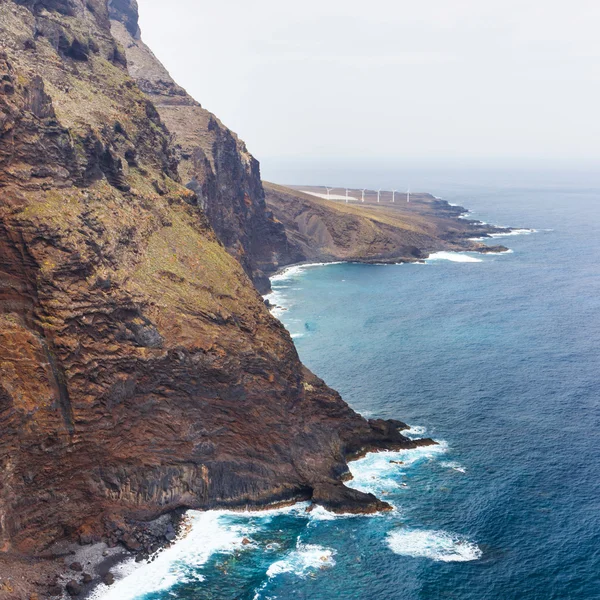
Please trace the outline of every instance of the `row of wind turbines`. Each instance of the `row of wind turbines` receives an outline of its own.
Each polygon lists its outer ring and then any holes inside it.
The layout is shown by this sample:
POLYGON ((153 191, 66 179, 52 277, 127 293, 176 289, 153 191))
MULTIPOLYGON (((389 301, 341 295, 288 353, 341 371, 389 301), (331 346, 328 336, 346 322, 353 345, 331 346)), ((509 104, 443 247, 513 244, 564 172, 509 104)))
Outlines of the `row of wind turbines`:
MULTIPOLYGON (((333 188, 325 187, 327 194, 327 200, 330 200, 330 193, 339 188, 333 188)), ((365 201, 365 193, 367 190, 367 188, 361 190, 362 194, 361 198, 361 202, 364 203, 365 201)), ((380 203, 382 188, 377 191, 377 202, 380 203)), ((392 192, 392 203, 395 203, 395 194, 399 191, 395 188, 392 192)), ((349 194, 350 190, 346 188, 345 202, 348 203, 349 201, 349 194)), ((407 203, 410 203, 410 188, 406 191, 407 203)))

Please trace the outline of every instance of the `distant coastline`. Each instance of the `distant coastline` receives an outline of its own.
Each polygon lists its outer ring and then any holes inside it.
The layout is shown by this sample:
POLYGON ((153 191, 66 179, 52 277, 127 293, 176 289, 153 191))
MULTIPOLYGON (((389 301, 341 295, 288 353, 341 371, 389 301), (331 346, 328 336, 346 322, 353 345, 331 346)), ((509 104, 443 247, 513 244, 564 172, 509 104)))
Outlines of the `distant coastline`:
POLYGON ((531 230, 493 225, 470 217, 470 211, 464 207, 426 193, 411 193, 411 202, 406 202, 406 194, 398 194, 395 203, 391 192, 382 190, 378 203, 376 191, 366 191, 364 203, 360 199, 363 190, 348 189, 350 202, 346 203, 343 196, 332 195, 329 201, 324 193, 328 188, 312 186, 282 186, 265 182, 267 205, 284 225, 292 247, 287 260, 279 263, 269 273, 270 278, 281 274, 285 269, 296 266, 342 262, 370 264, 395 264, 424 262, 438 252, 451 252, 501 253, 510 251, 505 245, 490 245, 486 243, 496 238, 527 232, 531 230))

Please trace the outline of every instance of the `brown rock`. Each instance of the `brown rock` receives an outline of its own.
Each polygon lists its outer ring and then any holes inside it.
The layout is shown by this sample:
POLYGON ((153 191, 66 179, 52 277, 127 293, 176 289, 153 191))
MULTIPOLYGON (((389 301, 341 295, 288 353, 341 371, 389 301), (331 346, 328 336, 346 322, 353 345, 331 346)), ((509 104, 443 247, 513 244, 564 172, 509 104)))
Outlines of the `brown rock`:
POLYGON ((114 576, 111 572, 107 572, 109 573, 106 573, 102 579, 102 580, 104 584, 109 586, 113 584, 115 580, 114 576))
POLYGON ((65 588, 67 592, 70 596, 79 596, 82 592, 82 587, 79 583, 74 580, 72 580, 67 583, 65 588))

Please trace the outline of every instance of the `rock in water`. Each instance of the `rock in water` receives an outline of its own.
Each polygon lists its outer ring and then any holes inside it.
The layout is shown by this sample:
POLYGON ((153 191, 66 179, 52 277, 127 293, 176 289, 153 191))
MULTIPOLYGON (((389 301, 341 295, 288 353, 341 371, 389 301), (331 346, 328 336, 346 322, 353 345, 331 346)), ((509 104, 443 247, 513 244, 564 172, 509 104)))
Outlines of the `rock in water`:
POLYGON ((70 580, 66 585, 66 588, 65 588, 68 594, 73 597, 78 596, 80 595, 82 591, 82 587, 79 583, 74 580, 70 580))

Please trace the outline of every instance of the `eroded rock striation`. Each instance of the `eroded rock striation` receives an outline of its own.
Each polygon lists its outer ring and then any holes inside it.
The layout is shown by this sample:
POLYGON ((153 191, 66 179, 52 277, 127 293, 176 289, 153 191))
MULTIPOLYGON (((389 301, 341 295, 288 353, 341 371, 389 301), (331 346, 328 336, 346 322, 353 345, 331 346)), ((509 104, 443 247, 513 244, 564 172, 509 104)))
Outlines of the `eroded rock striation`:
MULTIPOLYGON (((177 107, 198 114, 202 109, 174 88, 161 94, 127 72, 129 52, 112 35, 109 8, 133 40, 138 34, 134 4, 107 0, 3 0, 0 4, 0 304, 0 567, 5 578, 0 584, 0 597, 28 598, 33 585, 44 598, 56 584, 41 576, 53 567, 61 540, 122 542, 135 551, 144 543, 143 524, 177 509, 254 506, 311 498, 336 510, 366 512, 386 508, 375 496, 346 489, 347 458, 368 449, 413 447, 415 443, 400 435, 398 422, 367 421, 344 404, 339 395, 302 366, 287 331, 269 313, 246 273, 260 269, 260 261, 250 264, 216 236, 214 210, 237 211, 233 196, 248 209, 240 219, 240 230, 248 232, 261 198, 255 163, 242 152, 242 144, 215 120, 207 146, 194 151, 169 133, 169 101, 186 99, 177 107), (27 563, 27 580, 5 582, 9 565, 27 563), (210 194, 224 186, 231 194, 228 207, 212 206, 210 194), (239 159, 249 161, 244 172, 236 171, 239 159)), ((167 526, 157 537, 173 537, 167 526)))

